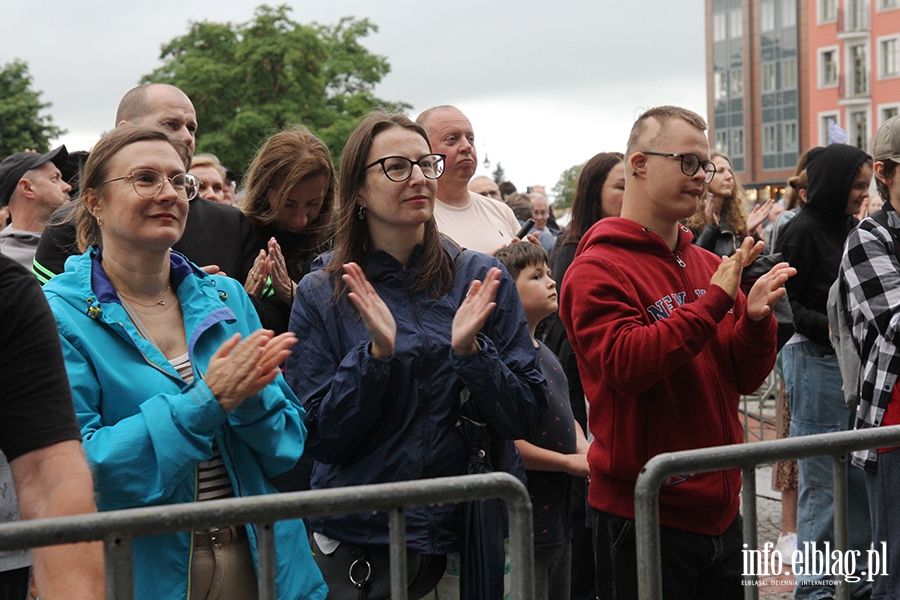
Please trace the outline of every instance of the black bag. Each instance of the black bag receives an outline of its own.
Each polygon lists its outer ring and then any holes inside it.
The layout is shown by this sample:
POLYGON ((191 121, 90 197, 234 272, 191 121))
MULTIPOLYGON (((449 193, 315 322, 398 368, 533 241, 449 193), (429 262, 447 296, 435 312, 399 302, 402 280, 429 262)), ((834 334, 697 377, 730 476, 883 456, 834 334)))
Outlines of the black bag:
MULTIPOLYGON (((358 546, 342 542, 334 552, 326 555, 318 546, 313 535, 310 535, 310 544, 314 558, 329 588, 328 598, 338 600, 389 600, 391 591, 389 546, 358 546)), ((409 600, 418 600, 433 590, 445 573, 447 560, 446 555, 422 555, 407 550, 407 562, 408 576, 407 587, 409 600)))
MULTIPOLYGON (((504 592, 503 579, 505 566, 504 529, 505 505, 500 499, 464 502, 459 505, 460 597, 469 600, 502 600, 504 592)), ((469 446, 467 474, 493 473, 492 456, 492 441, 495 436, 469 397, 468 388, 463 388, 460 397, 460 418, 457 425, 469 446)))

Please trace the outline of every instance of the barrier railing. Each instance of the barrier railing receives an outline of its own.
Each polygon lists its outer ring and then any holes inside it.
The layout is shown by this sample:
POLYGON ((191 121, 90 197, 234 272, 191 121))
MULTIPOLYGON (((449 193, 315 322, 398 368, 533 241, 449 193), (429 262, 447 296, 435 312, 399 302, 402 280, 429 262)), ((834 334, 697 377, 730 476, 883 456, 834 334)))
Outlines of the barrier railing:
POLYGON ((369 485, 184 504, 122 510, 0 525, 0 551, 67 543, 103 540, 105 549, 107 600, 132 600, 134 596, 132 541, 137 536, 175 532, 222 525, 257 524, 259 557, 258 566, 259 600, 275 600, 275 555, 273 525, 276 521, 305 517, 335 515, 366 511, 383 511, 389 513, 391 596, 393 600, 407 600, 406 524, 404 514, 405 509, 420 506, 497 498, 503 499, 508 506, 510 531, 510 568, 516 575, 511 582, 512 599, 534 600, 532 530, 532 508, 527 490, 518 479, 504 472, 384 484, 369 485))
MULTIPOLYGON (((660 487, 665 478, 678 474, 707 472, 740 467, 743 473, 742 504, 744 515, 744 542, 751 551, 757 550, 756 493, 755 466, 785 460, 830 455, 833 459, 834 489, 835 550, 844 553, 848 550, 847 489, 847 468, 846 455, 852 451, 873 448, 900 446, 900 425, 865 430, 849 431, 806 436, 765 442, 714 447, 657 455, 647 462, 637 480, 635 494, 638 587, 640 600, 662 600, 662 584, 659 509, 658 503, 660 487)), ((749 583, 745 588, 745 599, 758 599, 758 588, 755 575, 748 575, 749 583)), ((842 576, 834 576, 839 582, 836 590, 837 598, 849 600, 849 587, 842 576)))

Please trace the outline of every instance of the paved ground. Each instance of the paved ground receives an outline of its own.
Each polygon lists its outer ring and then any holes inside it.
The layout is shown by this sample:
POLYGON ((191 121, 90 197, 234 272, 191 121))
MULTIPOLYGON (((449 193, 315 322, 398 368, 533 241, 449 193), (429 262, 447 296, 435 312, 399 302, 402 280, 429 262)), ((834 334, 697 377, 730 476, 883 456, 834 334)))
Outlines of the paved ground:
MULTIPOLYGON (((781 530, 781 493, 771 489, 771 465, 762 465, 757 468, 756 475, 757 503, 757 538, 759 547, 768 542, 776 544, 781 530)), ((748 442, 775 439, 775 391, 776 383, 774 379, 770 379, 769 383, 756 398, 748 398, 741 408, 748 415, 745 420, 748 442)), ((769 600, 788 600, 792 598, 793 585, 776 585, 775 581, 791 580, 789 576, 761 578, 760 597, 769 600)), ((747 511, 742 506, 742 513, 746 519, 747 511)))

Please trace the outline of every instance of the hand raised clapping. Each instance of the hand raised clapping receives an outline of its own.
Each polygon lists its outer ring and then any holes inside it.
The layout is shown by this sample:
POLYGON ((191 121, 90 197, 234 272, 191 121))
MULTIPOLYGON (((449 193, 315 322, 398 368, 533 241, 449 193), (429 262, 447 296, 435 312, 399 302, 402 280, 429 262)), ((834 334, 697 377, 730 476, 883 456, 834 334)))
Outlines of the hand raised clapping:
POLYGON ((494 300, 498 289, 501 272, 499 268, 492 268, 487 273, 483 281, 474 280, 465 299, 457 311, 452 323, 451 336, 451 346, 458 355, 467 355, 480 351, 476 339, 476 335, 483 327, 488 317, 496 306, 494 300))
POLYGON ((351 262, 343 265, 345 273, 341 277, 350 290, 348 297, 359 312, 365 326, 371 337, 372 341, 370 352, 373 357, 384 360, 393 355, 397 329, 396 323, 390 310, 367 279, 358 263, 351 262))

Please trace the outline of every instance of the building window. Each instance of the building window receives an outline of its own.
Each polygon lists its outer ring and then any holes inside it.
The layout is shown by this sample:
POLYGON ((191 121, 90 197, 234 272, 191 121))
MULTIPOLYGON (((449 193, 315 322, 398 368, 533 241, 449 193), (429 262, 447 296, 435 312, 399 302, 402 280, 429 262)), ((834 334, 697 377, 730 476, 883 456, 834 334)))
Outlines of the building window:
POLYGON ((849 82, 848 91, 851 97, 867 96, 869 91, 868 78, 867 44, 856 44, 848 47, 849 61, 849 68, 851 81, 849 82))
POLYGON ((730 81, 730 93, 731 97, 736 98, 742 97, 744 92, 743 69, 739 68, 731 70, 729 79, 730 81))
POLYGON ((796 2, 791 0, 782 0, 781 7, 781 27, 784 28, 792 27, 796 26, 797 18, 797 9, 796 2))
POLYGON ((715 134, 715 150, 720 153, 727 154, 728 152, 728 131, 723 131, 717 130, 715 134))
POLYGON ((838 86, 839 73, 838 52, 836 48, 832 47, 827 49, 820 49, 819 54, 819 88, 838 86))
POLYGON ((727 73, 723 72, 714 72, 714 100, 725 100, 728 96, 728 80, 727 73))
POLYGON ((783 89, 795 89, 797 86, 797 63, 796 59, 788 59, 782 62, 782 73, 783 89))
POLYGON ((763 126, 762 136, 763 140, 762 145, 762 150, 763 154, 773 154, 777 152, 777 128, 775 124, 763 126))
POLYGON ((900 0, 878 0, 877 9, 878 11, 882 11, 900 8, 900 0))
POLYGON ((729 31, 729 37, 733 39, 741 39, 743 36, 742 9, 738 8, 739 9, 733 9, 729 11, 728 21, 729 31))
POLYGON ((776 91, 776 63, 763 63, 761 71, 761 77, 762 91, 766 92, 776 91))
POLYGON ((722 12, 723 13, 717 13, 713 15, 713 41, 716 42, 727 40, 726 33, 727 32, 726 25, 726 13, 722 12))
POLYGON ((866 151, 868 147, 868 116, 866 110, 852 111, 848 114, 850 126, 848 143, 866 151))
POLYGON ((889 119, 899 115, 900 113, 900 104, 893 104, 889 105, 883 105, 880 107, 879 114, 880 115, 879 126, 889 119))
POLYGON ((890 36, 892 37, 879 38, 878 47, 879 77, 882 78, 888 78, 900 76, 900 36, 890 36))
POLYGON ((794 152, 798 150, 799 146, 799 138, 797 122, 788 122, 783 124, 783 144, 785 152, 794 152))
POLYGON ((732 130, 731 135, 731 144, 730 153, 732 158, 744 155, 744 133, 743 128, 737 128, 732 130))
POLYGON ((818 0, 818 23, 823 23, 832 22, 837 20, 837 0, 818 0))
POLYGON ((869 9, 868 0, 846 0, 844 31, 865 31, 869 29, 869 9))
POLYGON ((774 0, 763 0, 760 4, 760 30, 764 32, 775 31, 775 11, 774 0))

